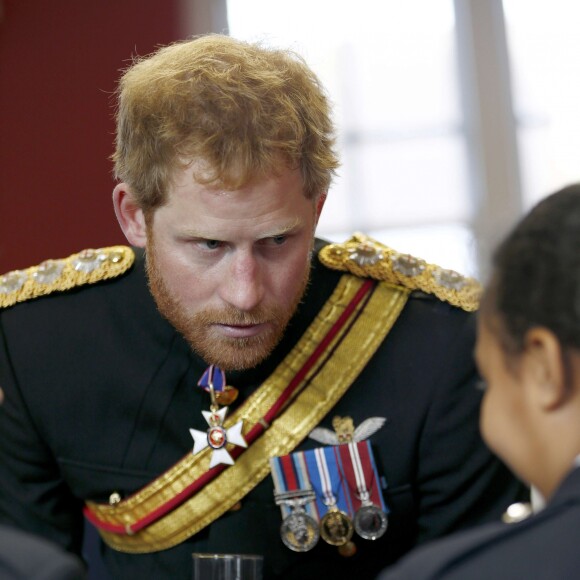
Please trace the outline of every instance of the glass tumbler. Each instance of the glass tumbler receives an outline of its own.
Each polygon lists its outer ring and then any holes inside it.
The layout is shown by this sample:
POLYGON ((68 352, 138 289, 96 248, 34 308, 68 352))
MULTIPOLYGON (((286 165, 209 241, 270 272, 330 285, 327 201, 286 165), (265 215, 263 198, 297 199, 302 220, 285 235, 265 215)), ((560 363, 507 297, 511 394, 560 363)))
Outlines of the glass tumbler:
POLYGON ((200 553, 193 553, 193 571, 192 580, 262 580, 262 576, 263 556, 251 554, 222 554, 200 553))

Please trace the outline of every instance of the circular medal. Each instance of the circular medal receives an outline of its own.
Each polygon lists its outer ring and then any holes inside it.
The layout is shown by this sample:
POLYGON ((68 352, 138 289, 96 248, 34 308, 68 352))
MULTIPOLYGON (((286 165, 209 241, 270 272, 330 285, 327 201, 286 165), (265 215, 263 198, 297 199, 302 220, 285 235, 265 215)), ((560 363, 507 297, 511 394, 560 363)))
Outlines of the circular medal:
POLYGON ((305 552, 310 550, 317 544, 319 537, 319 532, 317 522, 311 517, 303 511, 297 511, 286 517, 282 523, 280 530, 281 538, 284 544, 293 551, 300 552, 305 552))
POLYGON ((371 504, 363 505, 356 513, 354 519, 354 527, 358 535, 367 540, 375 540, 383 536, 387 529, 388 522, 386 514, 376 505, 371 504))
POLYGON ((330 544, 336 546, 341 546, 349 542, 353 534, 353 525, 347 514, 335 508, 328 511, 321 520, 320 525, 320 534, 325 541, 330 544))
POLYGON ((227 442, 227 438, 225 429, 219 425, 216 425, 209 428, 207 435, 208 445, 214 449, 219 449, 224 446, 227 442))

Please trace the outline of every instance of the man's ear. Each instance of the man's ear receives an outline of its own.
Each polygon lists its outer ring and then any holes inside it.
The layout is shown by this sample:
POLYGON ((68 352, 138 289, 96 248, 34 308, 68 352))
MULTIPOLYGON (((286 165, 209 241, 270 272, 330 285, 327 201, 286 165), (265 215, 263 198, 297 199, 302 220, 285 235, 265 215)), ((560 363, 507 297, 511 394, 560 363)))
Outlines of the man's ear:
POLYGON ((534 327, 527 332, 525 338, 525 356, 530 386, 534 389, 532 395, 542 410, 547 411, 555 410, 567 401, 568 393, 567 377, 561 344, 555 335, 548 329, 541 327, 534 327))
POLYGON ((316 223, 318 223, 327 195, 327 191, 319 195, 317 200, 316 201, 316 223))
POLYGON ((147 231, 144 213, 140 206, 137 203, 129 187, 126 183, 120 183, 114 188, 113 195, 113 201, 116 217, 125 236, 131 245, 138 247, 145 247, 147 240, 147 231))

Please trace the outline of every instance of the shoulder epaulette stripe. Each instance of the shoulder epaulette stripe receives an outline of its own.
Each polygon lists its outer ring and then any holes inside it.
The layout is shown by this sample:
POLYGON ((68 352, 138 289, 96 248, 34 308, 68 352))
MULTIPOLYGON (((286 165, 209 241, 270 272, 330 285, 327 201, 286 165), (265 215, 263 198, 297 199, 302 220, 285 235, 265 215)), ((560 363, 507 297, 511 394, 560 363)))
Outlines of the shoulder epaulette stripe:
POLYGON ((468 311, 474 311, 478 308, 482 290, 481 285, 475 279, 463 276, 457 272, 431 264, 407 254, 401 254, 390 248, 363 234, 356 234, 344 243, 326 245, 319 253, 319 260, 329 268, 350 273, 362 277, 368 277, 408 288, 412 290, 418 290, 431 294, 444 301, 468 311))
POLYGON ((135 256, 131 248, 124 246, 113 246, 108 248, 96 249, 87 249, 63 259, 45 261, 39 265, 23 270, 16 270, 0 276, 0 308, 5 308, 21 302, 60 291, 65 291, 77 287, 117 277, 127 271, 134 262, 135 256))

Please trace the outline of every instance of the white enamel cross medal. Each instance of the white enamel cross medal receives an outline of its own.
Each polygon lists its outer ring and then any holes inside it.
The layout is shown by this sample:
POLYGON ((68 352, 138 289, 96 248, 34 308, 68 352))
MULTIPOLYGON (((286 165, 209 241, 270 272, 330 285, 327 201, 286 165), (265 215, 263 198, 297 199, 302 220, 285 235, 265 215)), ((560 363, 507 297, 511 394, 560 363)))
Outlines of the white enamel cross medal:
POLYGON ((210 392, 211 400, 210 411, 201 411, 210 428, 206 431, 189 429, 194 441, 193 454, 197 454, 208 446, 213 449, 209 466, 210 469, 219 464, 234 465, 234 460, 226 448, 228 443, 246 448, 247 444, 242 434, 243 420, 239 421, 227 430, 223 425, 228 409, 227 405, 219 409, 216 393, 226 392, 225 373, 212 364, 204 373, 197 385, 210 392))

